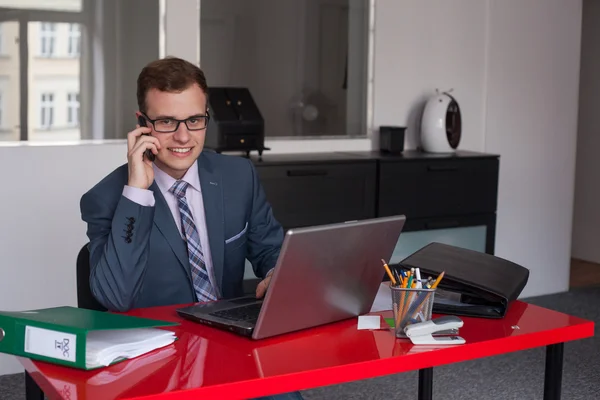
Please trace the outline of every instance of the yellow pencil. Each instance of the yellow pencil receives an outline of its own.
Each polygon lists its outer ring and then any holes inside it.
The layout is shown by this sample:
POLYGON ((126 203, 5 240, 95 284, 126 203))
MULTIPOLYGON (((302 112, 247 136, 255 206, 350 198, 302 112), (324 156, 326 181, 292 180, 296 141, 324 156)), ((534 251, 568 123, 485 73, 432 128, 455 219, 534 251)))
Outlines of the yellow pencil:
POLYGON ((389 267, 386 262, 382 259, 381 260, 383 263, 383 265, 393 285, 396 286, 396 281, 389 267))
POLYGON ((436 288, 443 277, 445 273, 445 271, 443 271, 437 278, 433 284, 432 283, 431 289, 435 289, 436 288))

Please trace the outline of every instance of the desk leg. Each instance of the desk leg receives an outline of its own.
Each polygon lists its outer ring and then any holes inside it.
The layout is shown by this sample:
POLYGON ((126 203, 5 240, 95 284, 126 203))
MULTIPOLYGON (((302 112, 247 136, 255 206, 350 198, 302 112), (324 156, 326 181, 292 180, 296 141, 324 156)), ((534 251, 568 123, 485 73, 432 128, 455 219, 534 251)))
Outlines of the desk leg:
POLYGON ((43 392, 28 372, 26 370, 25 375, 25 382, 26 400, 44 400, 44 394, 43 392))
POLYGON ((546 347, 545 379, 544 386, 544 400, 560 400, 561 396, 562 375, 563 365, 563 357, 564 343, 558 343, 546 347))
POLYGON ((418 395, 418 400, 432 400, 433 373, 433 367, 419 370, 418 395))

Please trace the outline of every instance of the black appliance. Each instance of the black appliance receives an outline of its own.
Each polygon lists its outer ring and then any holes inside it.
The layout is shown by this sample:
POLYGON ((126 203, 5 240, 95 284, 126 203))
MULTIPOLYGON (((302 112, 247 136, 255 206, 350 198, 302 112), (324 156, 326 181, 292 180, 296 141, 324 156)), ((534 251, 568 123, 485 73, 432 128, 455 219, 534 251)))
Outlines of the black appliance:
POLYGON ((230 87, 213 87, 208 89, 208 112, 210 116, 209 123, 206 134, 205 147, 212 149, 219 153, 223 151, 245 151, 249 157, 250 151, 256 150, 262 157, 262 152, 269 149, 264 147, 264 120, 248 88, 230 87))

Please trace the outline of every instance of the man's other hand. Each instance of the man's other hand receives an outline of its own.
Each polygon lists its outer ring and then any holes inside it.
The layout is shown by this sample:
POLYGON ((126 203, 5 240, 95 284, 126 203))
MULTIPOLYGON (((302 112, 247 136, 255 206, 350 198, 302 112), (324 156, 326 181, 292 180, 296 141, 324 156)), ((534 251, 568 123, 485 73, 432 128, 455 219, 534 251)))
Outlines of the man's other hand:
POLYGON ((271 270, 267 275, 267 277, 259 283, 256 289, 256 298, 263 298, 269 286, 272 275, 272 274, 274 270, 271 270))

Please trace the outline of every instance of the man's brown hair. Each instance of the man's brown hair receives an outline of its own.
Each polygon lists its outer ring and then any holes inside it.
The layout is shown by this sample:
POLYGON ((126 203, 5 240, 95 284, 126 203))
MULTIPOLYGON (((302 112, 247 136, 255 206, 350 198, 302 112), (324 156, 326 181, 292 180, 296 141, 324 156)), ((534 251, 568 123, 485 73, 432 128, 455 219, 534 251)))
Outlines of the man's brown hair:
POLYGON ((147 92, 152 89, 167 92, 180 92, 190 87, 195 83, 207 94, 207 85, 205 76, 203 72, 200 68, 189 62, 179 58, 173 57, 167 57, 152 62, 145 66, 139 74, 137 82, 137 99, 139 110, 145 113, 147 111, 145 101, 147 92))

